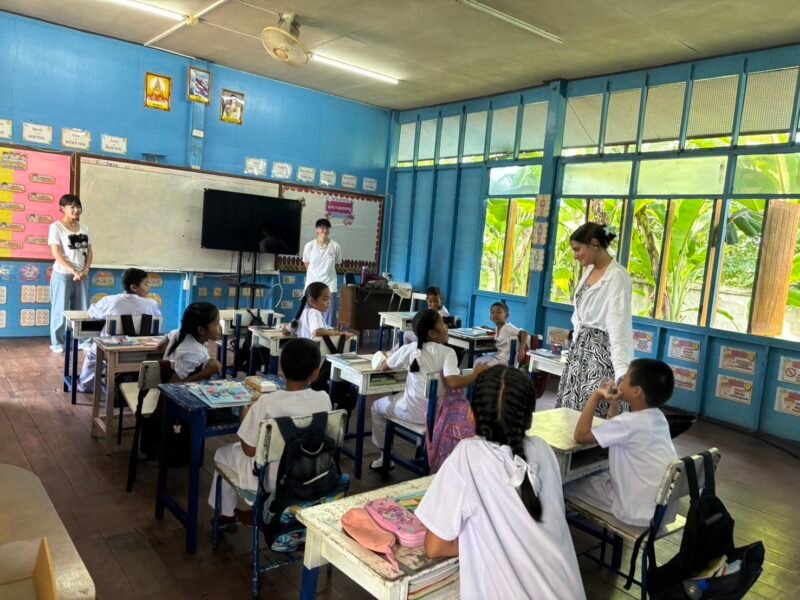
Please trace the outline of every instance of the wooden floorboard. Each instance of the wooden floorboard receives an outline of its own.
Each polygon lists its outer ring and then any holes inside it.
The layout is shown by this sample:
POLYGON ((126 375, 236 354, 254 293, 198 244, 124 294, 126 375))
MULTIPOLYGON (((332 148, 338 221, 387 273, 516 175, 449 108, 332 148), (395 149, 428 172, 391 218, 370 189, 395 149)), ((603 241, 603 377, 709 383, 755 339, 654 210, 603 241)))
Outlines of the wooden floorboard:
MULTIPOLYGON (((158 522, 153 517, 156 476, 155 464, 142 462, 134 491, 126 494, 125 490, 130 432, 123 435, 123 442, 110 457, 104 454, 102 441, 90 437, 91 397, 79 394, 79 405, 73 406, 61 386, 63 355, 49 353, 46 339, 0 339, 0 462, 27 468, 40 477, 95 581, 98 597, 119 600, 150 598, 248 598, 250 587, 250 531, 243 527, 235 534, 224 534, 218 552, 212 552, 210 541, 211 512, 205 501, 210 485, 214 451, 228 439, 214 439, 207 442, 201 481, 200 544, 196 556, 184 554, 184 530, 170 514, 158 522)), ((765 570, 748 598, 776 600, 800 599, 800 571, 794 566, 794 555, 800 555, 797 501, 800 496, 800 461, 774 445, 720 425, 701 421, 675 441, 679 454, 687 455, 716 445, 723 453, 717 477, 718 492, 736 521, 736 542, 742 545, 761 538, 767 549, 765 570)), ((608 572, 586 558, 579 559, 588 599, 639 598, 639 589, 623 590, 624 579, 608 572)), ((302 565, 298 562, 265 575, 261 596, 280 600, 298 597, 302 565)), ((355 600, 369 597, 356 583, 335 570, 330 576, 322 570, 319 580, 319 598, 335 600, 355 600)), ((366 467, 363 481, 353 481, 352 493, 386 485, 366 467)), ((680 537, 657 543, 658 561, 663 562, 677 551, 680 537)), ((170 488, 184 494, 187 482, 185 470, 171 475, 170 488)), ((574 531, 576 546, 580 552, 591 546, 587 536, 574 531)), ((410 478, 411 474, 396 468, 391 474, 391 484, 410 478)), ((376 451, 367 442, 365 463, 376 457, 376 451)), ((623 549, 623 566, 629 563, 631 547, 623 549)), ((352 462, 344 458, 343 469, 352 473, 352 462)))

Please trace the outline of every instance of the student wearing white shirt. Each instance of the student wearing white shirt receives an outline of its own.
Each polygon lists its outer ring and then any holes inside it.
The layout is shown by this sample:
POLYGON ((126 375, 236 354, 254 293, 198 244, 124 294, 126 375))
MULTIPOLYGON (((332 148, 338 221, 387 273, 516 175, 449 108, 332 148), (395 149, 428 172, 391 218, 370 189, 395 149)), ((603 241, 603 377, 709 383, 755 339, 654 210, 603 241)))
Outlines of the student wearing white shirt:
MULTIPOLYGON (((609 470, 567 484, 564 489, 565 495, 577 497, 594 506, 611 513, 622 522, 639 527, 648 526, 654 514, 657 493, 666 469, 677 457, 671 438, 667 421, 659 407, 668 402, 674 387, 674 377, 671 367, 664 362, 652 359, 638 359, 631 362, 629 369, 616 388, 611 383, 595 391, 587 403, 576 426, 574 434, 575 441, 582 444, 596 444, 609 449, 609 470), (608 420, 593 428, 592 421, 596 406, 602 399, 609 404, 608 420), (630 406, 630 412, 620 413, 619 404, 624 399, 630 406)), ((672 508, 664 523, 669 525, 674 519, 677 506, 672 508)))
POLYGON ((221 367, 216 358, 211 358, 205 345, 208 340, 221 340, 221 329, 219 321, 219 310, 212 304, 205 302, 197 302, 189 305, 183 313, 180 330, 171 332, 161 348, 165 350, 164 358, 172 361, 174 366, 174 374, 170 382, 188 382, 204 380, 219 372, 221 367))
POLYGON ((566 521, 560 473, 553 450, 539 437, 526 437, 535 407, 535 389, 523 372, 498 365, 487 370, 477 379, 471 403, 470 418, 475 422, 476 436, 461 441, 445 461, 434 478, 415 514, 427 528, 425 550, 430 557, 459 556, 460 597, 466 599, 512 599, 583 600, 585 596, 574 547, 566 521))
POLYGON ((497 352, 479 357, 475 361, 475 365, 484 363, 489 366, 500 365, 509 365, 512 340, 517 339, 521 330, 507 321, 509 314, 508 308, 506 304, 502 302, 494 302, 490 308, 490 320, 496 325, 495 336, 495 344, 497 352))
POLYGON ((342 263, 342 254, 340 245, 330 238, 331 223, 328 219, 323 218, 316 221, 316 239, 309 242, 305 245, 302 259, 306 269, 305 288, 315 282, 324 283, 329 289, 333 299, 326 311, 326 322, 333 322, 335 297, 338 290, 336 266, 342 263))
POLYGON ((88 274, 93 260, 93 252, 87 227, 81 224, 82 205, 79 196, 68 194, 62 196, 59 201, 59 206, 63 215, 61 219, 51 224, 48 231, 48 241, 54 261, 50 282, 51 313, 50 317, 51 351, 59 352, 63 351, 65 331, 64 312, 68 310, 86 310, 88 303, 88 274))
MULTIPOLYGON (((575 257, 586 271, 577 286, 574 301, 575 306, 572 318, 574 340, 560 381, 556 406, 582 410, 593 391, 608 380, 618 381, 625 373, 633 355, 632 318, 631 310, 632 288, 630 277, 626 270, 610 256, 607 249, 616 236, 606 225, 589 222, 576 229, 571 236, 570 243, 575 257)), ((597 406, 597 415, 603 417, 608 409, 606 401, 602 400, 597 406)))
POLYGON ((478 365, 470 375, 461 375, 454 350, 444 345, 448 338, 447 329, 440 315, 435 310, 427 309, 417 314, 414 319, 416 331, 417 341, 403 346, 391 355, 383 365, 383 371, 405 368, 409 370, 404 391, 393 396, 384 397, 374 401, 371 408, 372 422, 372 441, 381 452, 379 458, 372 462, 371 469, 382 469, 384 458, 382 452, 384 442, 387 416, 392 416, 414 423, 425 424, 428 404, 428 377, 441 372, 449 389, 459 389, 472 384, 476 377, 487 367, 478 365))
MULTIPOLYGON (((309 385, 318 378, 321 355, 318 346, 309 340, 297 339, 287 343, 281 354, 280 363, 286 382, 286 390, 262 395, 245 409, 237 434, 241 441, 220 447, 215 454, 215 461, 224 464, 237 473, 241 487, 256 492, 259 480, 253 471, 260 422, 267 419, 291 416, 301 416, 333 410, 330 399, 326 392, 309 390, 309 385)), ((224 479, 221 488, 221 522, 228 523, 238 520, 252 525, 252 512, 236 509, 237 493, 224 479)), ((278 467, 278 463, 269 463, 266 484, 269 490, 275 490, 278 467)), ((208 502, 214 508, 217 475, 215 471, 210 491, 208 502)))
MULTIPOLYGON (((131 315, 149 315, 161 317, 161 313, 157 303, 153 300, 147 298, 150 291, 150 287, 147 273, 141 269, 131 268, 125 270, 122 275, 124 293, 107 296, 89 307, 88 314, 91 319, 103 319, 110 316, 131 315)), ((91 393, 94 389, 95 377, 96 347, 93 343, 87 353, 82 368, 78 385, 78 391, 84 393, 91 393)))
MULTIPOLYGON (((428 308, 437 312, 442 318, 451 316, 447 308, 443 303, 443 298, 440 289, 435 286, 429 286, 426 291, 426 301, 428 308)), ((397 345, 399 346, 417 341, 417 338, 413 331, 405 331, 399 337, 397 345)))
POLYGON ((288 333, 295 333, 297 337, 309 339, 321 336, 338 336, 353 337, 351 332, 341 332, 330 327, 325 318, 331 304, 331 292, 327 285, 321 282, 314 282, 307 286, 295 317, 284 331, 288 333))

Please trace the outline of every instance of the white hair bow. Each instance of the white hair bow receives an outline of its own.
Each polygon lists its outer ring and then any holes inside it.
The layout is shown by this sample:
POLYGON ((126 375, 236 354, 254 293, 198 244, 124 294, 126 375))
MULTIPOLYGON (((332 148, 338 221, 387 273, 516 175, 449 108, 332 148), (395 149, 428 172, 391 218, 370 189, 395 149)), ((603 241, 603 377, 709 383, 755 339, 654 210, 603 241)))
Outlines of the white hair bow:
POLYGON ((539 463, 530 464, 523 458, 514 454, 513 461, 513 470, 508 482, 515 488, 519 488, 527 474, 531 483, 534 493, 538 495, 540 493, 542 485, 541 480, 538 475, 539 467, 539 463))

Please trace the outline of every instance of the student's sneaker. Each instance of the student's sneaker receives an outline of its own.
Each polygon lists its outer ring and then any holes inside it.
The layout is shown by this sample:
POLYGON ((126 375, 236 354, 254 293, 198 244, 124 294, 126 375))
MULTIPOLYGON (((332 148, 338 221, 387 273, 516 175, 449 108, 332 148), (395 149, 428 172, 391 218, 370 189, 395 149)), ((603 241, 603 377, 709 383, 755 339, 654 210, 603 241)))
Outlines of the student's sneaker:
MULTIPOLYGON (((370 469, 375 470, 380 470, 384 468, 384 460, 382 452, 379 457, 370 464, 370 469)), ((394 461, 390 461, 389 466, 389 470, 394 469, 395 465, 394 461)))
POLYGON ((54 353, 63 353, 64 349, 62 345, 58 344, 56 345, 51 345, 50 347, 50 351, 54 353))

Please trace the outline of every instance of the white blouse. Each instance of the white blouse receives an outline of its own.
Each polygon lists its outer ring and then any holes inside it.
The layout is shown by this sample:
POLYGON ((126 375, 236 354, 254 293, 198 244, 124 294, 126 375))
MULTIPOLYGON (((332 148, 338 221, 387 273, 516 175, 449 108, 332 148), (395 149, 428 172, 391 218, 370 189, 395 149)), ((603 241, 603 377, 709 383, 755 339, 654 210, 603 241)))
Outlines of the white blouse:
MULTIPOLYGON (((582 326, 607 332, 609 336, 611 359, 615 374, 616 381, 626 373, 629 364, 633 358, 632 315, 631 307, 632 293, 632 286, 629 273, 613 259, 601 279, 584 290, 580 304, 575 306, 572 318, 575 340, 582 326)), ((581 279, 576 289, 580 290, 594 268, 590 267, 581 279)))

